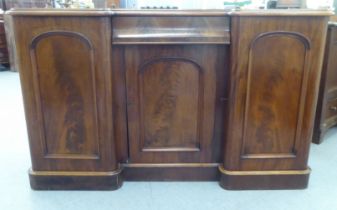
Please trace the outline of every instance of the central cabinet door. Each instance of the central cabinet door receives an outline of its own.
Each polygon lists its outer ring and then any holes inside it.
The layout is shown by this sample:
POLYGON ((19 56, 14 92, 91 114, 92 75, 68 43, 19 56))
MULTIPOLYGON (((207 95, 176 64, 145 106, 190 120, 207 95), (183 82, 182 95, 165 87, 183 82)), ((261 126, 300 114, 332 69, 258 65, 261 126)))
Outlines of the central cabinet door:
MULTIPOLYGON (((219 59, 218 56, 224 56, 224 48, 215 45, 211 46, 206 45, 192 46, 151 46, 130 46, 125 48, 125 59, 127 91, 129 146, 130 163, 202 163, 218 162, 219 156, 220 141, 214 136, 215 114, 217 95, 225 97, 224 90, 217 93, 217 77, 224 77, 224 57, 219 59)), ((225 79, 221 78, 223 84, 225 79)))

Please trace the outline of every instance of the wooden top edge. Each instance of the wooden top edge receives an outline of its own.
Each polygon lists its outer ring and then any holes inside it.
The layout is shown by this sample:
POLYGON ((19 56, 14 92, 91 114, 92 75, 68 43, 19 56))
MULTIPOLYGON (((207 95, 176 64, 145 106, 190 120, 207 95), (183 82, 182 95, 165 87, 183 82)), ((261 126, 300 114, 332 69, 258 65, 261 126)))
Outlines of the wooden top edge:
POLYGON ((207 10, 142 10, 115 9, 87 9, 83 10, 79 9, 12 9, 6 12, 7 15, 18 16, 330 16, 334 14, 332 10, 319 10, 297 9, 286 9, 264 10, 207 10))
POLYGON ((301 9, 270 9, 268 10, 248 10, 234 11, 230 14, 233 16, 330 16, 334 15, 334 11, 332 10, 321 10, 301 9))
POLYGON ((229 14, 230 10, 139 10, 117 9, 87 9, 83 10, 79 9, 12 9, 8 11, 7 10, 6 14, 14 16, 224 16, 229 14))
POLYGON ((102 9, 87 9, 83 10, 77 9, 31 9, 27 8, 23 9, 18 9, 14 8, 16 9, 11 9, 5 12, 6 15, 19 16, 108 16, 112 15, 110 10, 102 9))
POLYGON ((160 9, 154 10, 126 10, 120 9, 118 10, 111 10, 114 15, 119 16, 226 16, 230 15, 231 11, 232 10, 223 10, 217 9, 211 10, 213 9, 203 10, 158 10, 160 9))

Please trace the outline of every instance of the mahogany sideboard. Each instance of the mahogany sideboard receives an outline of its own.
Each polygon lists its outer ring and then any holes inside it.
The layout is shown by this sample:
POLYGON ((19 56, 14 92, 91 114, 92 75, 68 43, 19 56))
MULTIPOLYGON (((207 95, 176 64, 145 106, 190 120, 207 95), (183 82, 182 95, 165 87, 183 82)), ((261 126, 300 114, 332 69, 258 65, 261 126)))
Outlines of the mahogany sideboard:
POLYGON ((330 11, 288 10, 235 11, 211 10, 25 10, 17 9, 7 12, 16 46, 16 61, 19 68, 31 151, 32 167, 29 172, 31 187, 35 189, 118 189, 122 184, 122 180, 147 180, 220 181, 220 186, 226 189, 299 189, 307 187, 310 170, 307 164, 315 114, 327 27, 330 11))

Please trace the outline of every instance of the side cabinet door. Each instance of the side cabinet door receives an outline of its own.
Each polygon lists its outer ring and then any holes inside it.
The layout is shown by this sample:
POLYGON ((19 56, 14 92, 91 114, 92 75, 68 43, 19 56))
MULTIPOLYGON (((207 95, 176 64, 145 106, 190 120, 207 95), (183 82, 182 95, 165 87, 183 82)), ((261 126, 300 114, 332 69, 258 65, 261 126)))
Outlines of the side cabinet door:
MULTIPOLYGON (((205 46, 129 46, 125 48, 127 91, 130 161, 130 163, 180 163, 218 162, 220 158, 220 143, 214 137, 214 124, 216 104, 216 85, 217 78, 224 83, 226 81, 224 77, 225 68, 224 59, 217 59, 224 55, 224 47, 203 45, 205 46)), ((220 96, 224 93, 224 88, 220 96)))
POLYGON ((225 165, 226 170, 252 170, 256 171, 269 170, 305 170, 307 166, 307 156, 311 139, 320 73, 320 69, 326 30, 325 17, 318 18, 302 17, 264 17, 233 17, 232 31, 240 33, 233 35, 232 59, 238 62, 231 68, 231 87, 228 138, 225 165), (313 23, 308 26, 307 22, 313 23))
POLYGON ((15 17, 17 52, 21 77, 32 157, 33 170, 38 171, 54 170, 71 171, 103 171, 112 170, 117 167, 113 160, 112 144, 111 93, 111 66, 110 62, 111 30, 110 19, 106 17, 65 17, 61 18, 43 17, 37 19, 33 17, 15 17), (21 22, 21 18, 26 19, 21 22))

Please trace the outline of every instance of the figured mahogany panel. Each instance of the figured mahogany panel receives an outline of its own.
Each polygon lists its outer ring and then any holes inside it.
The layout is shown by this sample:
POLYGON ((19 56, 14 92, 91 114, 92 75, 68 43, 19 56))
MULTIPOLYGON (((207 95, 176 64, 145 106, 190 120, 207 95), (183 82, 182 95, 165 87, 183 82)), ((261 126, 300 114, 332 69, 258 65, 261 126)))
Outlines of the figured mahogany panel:
POLYGON ((232 64, 230 74, 230 86, 228 118, 228 132, 225 150, 224 167, 226 171, 255 171, 278 170, 306 170, 309 147, 312 135, 314 114, 316 104, 327 24, 327 17, 287 17, 277 16, 273 17, 245 16, 232 17, 231 54, 232 64), (310 21, 310 25, 306 23, 310 21))
POLYGON ((168 57, 151 60, 141 66, 138 75, 140 103, 140 111, 141 119, 144 123, 143 125, 141 139, 142 143, 141 147, 143 151, 155 151, 159 149, 162 151, 166 149, 171 150, 175 148, 179 148, 179 150, 198 151, 200 142, 199 135, 200 127, 202 123, 200 118, 203 102, 203 73, 201 67, 192 61, 187 59, 177 58, 172 58, 168 57))
POLYGON ((33 40, 31 48, 31 54, 36 84, 34 84, 35 90, 38 94, 37 99, 41 110, 43 125, 43 142, 45 145, 45 154, 49 157, 56 157, 61 155, 64 158, 76 158, 79 154, 79 158, 98 158, 99 152, 98 142, 99 138, 98 131, 97 116, 95 80, 93 61, 93 49, 91 43, 84 37, 76 33, 58 31, 60 32, 49 32, 40 35, 33 40), (77 78, 81 75, 81 79, 77 78))
POLYGON ((12 18, 12 22, 15 32, 15 43, 17 47, 17 57, 23 93, 32 159, 32 171, 112 171, 117 169, 115 146, 114 138, 120 136, 122 132, 113 132, 116 123, 122 128, 125 121, 117 123, 113 120, 119 120, 114 113, 120 101, 119 97, 114 98, 116 94, 112 94, 115 90, 111 67, 111 20, 107 17, 21 17, 12 18))
POLYGON ((294 33, 275 32, 260 35, 251 45, 248 72, 247 90, 243 137, 242 154, 245 158, 264 156, 269 155, 269 158, 291 157, 296 155, 295 142, 299 136, 296 134, 301 132, 301 122, 303 115, 303 111, 299 108, 303 106, 305 98, 304 86, 306 85, 308 72, 307 57, 307 53, 309 49, 309 41, 302 35, 294 33))
POLYGON ((216 110, 222 114, 226 104, 226 90, 227 78, 226 71, 228 64, 220 56, 227 57, 227 47, 202 45, 202 46, 164 46, 126 46, 125 51, 125 65, 126 72, 128 128, 129 135, 130 163, 193 163, 204 162, 215 163, 221 161, 221 147, 223 140, 223 128, 224 124, 223 115, 217 115, 216 110))

